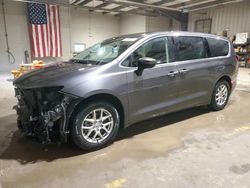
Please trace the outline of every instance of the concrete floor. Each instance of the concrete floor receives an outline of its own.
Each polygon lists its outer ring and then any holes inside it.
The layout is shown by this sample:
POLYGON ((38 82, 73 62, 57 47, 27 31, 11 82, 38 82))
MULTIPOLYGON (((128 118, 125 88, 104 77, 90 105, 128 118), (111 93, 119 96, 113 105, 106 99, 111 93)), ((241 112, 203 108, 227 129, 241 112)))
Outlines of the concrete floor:
POLYGON ((187 110, 136 124, 121 133, 115 143, 108 147, 95 152, 87 153, 81 151, 68 145, 42 145, 21 137, 16 127, 15 121, 16 117, 11 108, 15 101, 11 84, 5 80, 9 75, 0 74, 0 172, 0 187, 51 187, 89 187, 98 188, 104 187, 108 188, 127 187, 131 188, 150 187, 192 188, 209 187, 237 187, 246 188, 250 186, 250 74, 250 69, 240 69, 237 89, 233 92, 228 105, 222 112, 211 112, 203 107, 187 110))

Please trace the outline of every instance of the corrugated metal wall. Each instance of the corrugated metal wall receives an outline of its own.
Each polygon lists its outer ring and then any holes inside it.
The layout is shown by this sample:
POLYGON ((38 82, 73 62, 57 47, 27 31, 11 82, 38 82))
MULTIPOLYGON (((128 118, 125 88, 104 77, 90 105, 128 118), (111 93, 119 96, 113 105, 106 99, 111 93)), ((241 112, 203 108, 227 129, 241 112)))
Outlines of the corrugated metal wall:
POLYGON ((211 34, 217 34, 222 33, 223 30, 227 30, 228 28, 228 36, 230 37, 240 32, 248 32, 250 35, 250 0, 248 0, 243 2, 224 5, 225 6, 220 6, 202 10, 196 11, 189 14, 189 19, 188 30, 190 31, 194 31, 195 29, 195 21, 197 20, 211 18, 212 20, 211 34))

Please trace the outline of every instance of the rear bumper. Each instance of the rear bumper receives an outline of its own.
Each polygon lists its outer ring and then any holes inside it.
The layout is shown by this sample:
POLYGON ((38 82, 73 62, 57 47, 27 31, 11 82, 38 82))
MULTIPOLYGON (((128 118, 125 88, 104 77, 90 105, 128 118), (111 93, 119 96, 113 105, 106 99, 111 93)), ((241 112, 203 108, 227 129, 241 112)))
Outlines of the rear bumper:
POLYGON ((236 80, 232 80, 231 83, 231 89, 232 91, 236 88, 237 80, 235 79, 236 80))

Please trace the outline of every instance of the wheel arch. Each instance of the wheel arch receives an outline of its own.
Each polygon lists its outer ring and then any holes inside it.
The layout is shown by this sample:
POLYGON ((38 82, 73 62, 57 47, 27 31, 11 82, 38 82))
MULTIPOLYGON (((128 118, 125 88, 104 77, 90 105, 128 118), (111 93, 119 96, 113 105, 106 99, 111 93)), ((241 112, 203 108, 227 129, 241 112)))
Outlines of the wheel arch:
POLYGON ((222 81, 223 80, 227 81, 230 87, 230 94, 232 89, 232 84, 230 76, 226 75, 221 75, 223 76, 219 77, 219 79, 215 82, 212 90, 211 91, 210 97, 209 97, 208 101, 209 105, 211 102, 214 90, 218 82, 222 81))
POLYGON ((230 87, 230 92, 232 89, 232 82, 230 81, 232 81, 230 77, 231 76, 225 75, 224 75, 220 77, 216 83, 216 84, 220 81, 224 80, 227 81, 230 87))
POLYGON ((99 93, 101 94, 95 94, 90 96, 86 98, 83 98, 76 106, 71 115, 69 119, 69 123, 67 129, 69 131, 73 122, 75 116, 79 111, 82 108, 88 104, 89 104, 92 102, 102 101, 107 102, 113 105, 117 110, 119 114, 120 118, 121 125, 120 128, 124 128, 124 117, 125 119, 124 107, 120 99, 119 99, 115 96, 111 94, 103 93, 99 93))
POLYGON ((209 106, 211 109, 216 111, 221 110, 224 108, 227 103, 230 93, 231 95, 232 88, 232 84, 230 76, 226 75, 224 75, 220 77, 217 81, 214 86, 214 89, 210 99, 210 103, 209 106), (224 103, 222 107, 218 107, 217 103, 216 105, 214 101, 215 101, 214 96, 215 98, 216 88, 217 84, 222 81, 226 81, 228 84, 230 88, 228 97, 226 102, 225 105, 224 103))

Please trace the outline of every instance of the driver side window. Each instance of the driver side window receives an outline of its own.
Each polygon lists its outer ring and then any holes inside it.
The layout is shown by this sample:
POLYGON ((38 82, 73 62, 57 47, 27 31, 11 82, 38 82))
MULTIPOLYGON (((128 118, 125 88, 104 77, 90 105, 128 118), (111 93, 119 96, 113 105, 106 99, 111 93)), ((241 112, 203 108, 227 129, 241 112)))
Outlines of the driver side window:
POLYGON ((122 65, 132 67, 137 67, 137 63, 140 58, 144 57, 148 57, 152 58, 156 60, 157 64, 168 63, 168 54, 167 39, 164 37, 160 37, 162 38, 157 38, 145 43, 133 52, 122 64, 122 65))

